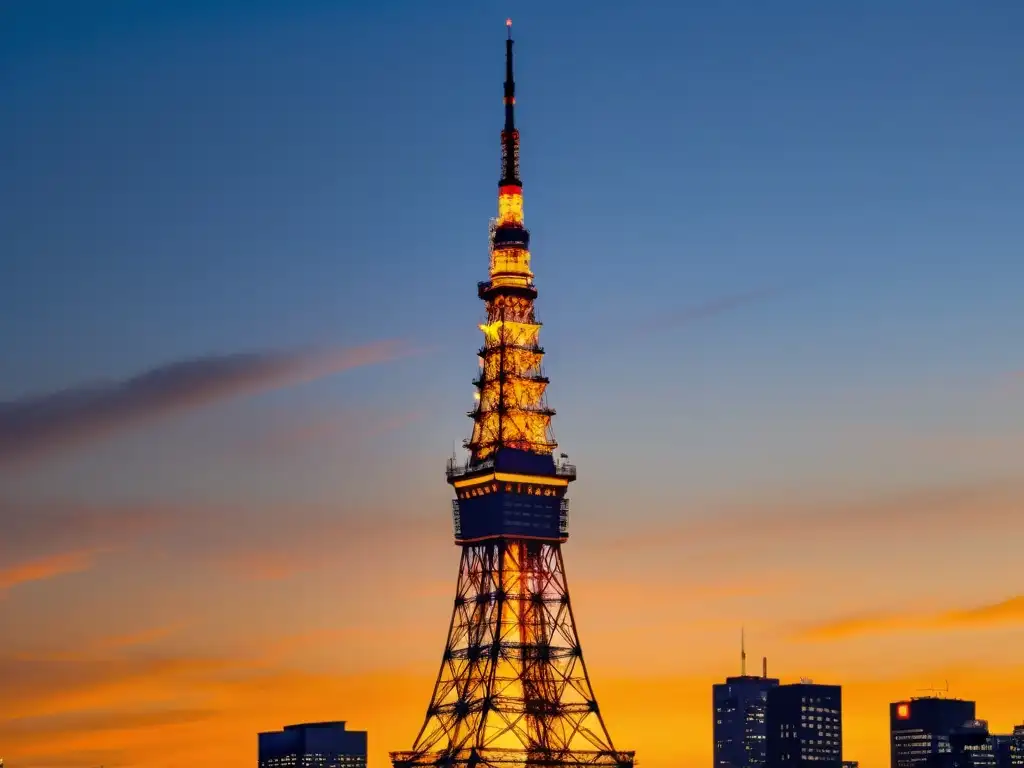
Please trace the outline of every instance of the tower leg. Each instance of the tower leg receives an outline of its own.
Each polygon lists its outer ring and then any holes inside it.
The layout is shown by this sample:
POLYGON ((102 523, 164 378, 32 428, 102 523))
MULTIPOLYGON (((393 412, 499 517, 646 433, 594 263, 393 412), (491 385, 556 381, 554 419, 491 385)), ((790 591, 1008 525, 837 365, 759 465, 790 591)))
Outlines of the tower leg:
POLYGON ((410 752, 391 753, 395 767, 476 765, 613 766, 632 766, 634 753, 615 750, 602 718, 588 676, 576 630, 559 543, 519 539, 500 539, 463 547, 452 618, 439 673, 425 720, 410 752))

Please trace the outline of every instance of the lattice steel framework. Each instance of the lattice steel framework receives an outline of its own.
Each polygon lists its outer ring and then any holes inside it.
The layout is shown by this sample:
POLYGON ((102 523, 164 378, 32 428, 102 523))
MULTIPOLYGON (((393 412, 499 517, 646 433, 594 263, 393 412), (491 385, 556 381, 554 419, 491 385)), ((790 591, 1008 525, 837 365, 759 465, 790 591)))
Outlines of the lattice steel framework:
POLYGON ((541 369, 543 354, 533 307, 536 292, 530 267, 529 236, 523 221, 522 184, 519 178, 519 134, 515 127, 511 33, 506 44, 505 117, 497 219, 491 226, 490 280, 477 286, 487 311, 476 396, 472 437, 465 442, 471 456, 462 468, 450 462, 447 475, 458 496, 453 505, 456 543, 463 547, 453 613, 439 673, 423 724, 410 751, 390 753, 395 768, 498 766, 592 766, 632 768, 635 753, 615 749, 590 683, 573 615, 561 549, 568 536, 566 489, 575 476, 575 466, 555 460, 545 391, 548 381, 541 369))

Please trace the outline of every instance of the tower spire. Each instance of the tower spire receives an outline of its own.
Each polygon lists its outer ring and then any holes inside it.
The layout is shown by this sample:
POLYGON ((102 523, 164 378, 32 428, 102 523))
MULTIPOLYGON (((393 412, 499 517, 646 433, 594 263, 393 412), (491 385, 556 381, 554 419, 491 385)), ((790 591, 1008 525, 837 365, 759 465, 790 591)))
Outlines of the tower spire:
POLYGON ((535 316, 533 302, 537 295, 531 268, 530 233, 525 227, 522 183, 519 177, 519 134, 514 122, 513 44, 510 19, 505 22, 509 30, 506 46, 506 77, 504 85, 505 122, 501 134, 502 162, 498 193, 498 214, 491 224, 489 280, 478 284, 478 295, 486 304, 487 322, 479 327, 484 333, 484 345, 480 350, 481 370, 476 382, 476 408, 468 414, 474 421, 473 434, 465 446, 471 451, 471 464, 495 460, 499 452, 510 450, 550 457, 557 446, 549 429, 554 411, 546 405, 545 391, 548 381, 542 370, 543 349, 539 345, 538 335, 541 327, 535 316))
POLYGON ((522 186, 519 176, 519 134, 515 127, 514 113, 515 99, 514 65, 513 60, 513 48, 514 42, 511 35, 512 20, 508 17, 506 24, 508 34, 506 42, 506 72, 504 86, 504 94, 505 120, 502 135, 502 163, 501 178, 499 182, 500 187, 511 185, 522 186))

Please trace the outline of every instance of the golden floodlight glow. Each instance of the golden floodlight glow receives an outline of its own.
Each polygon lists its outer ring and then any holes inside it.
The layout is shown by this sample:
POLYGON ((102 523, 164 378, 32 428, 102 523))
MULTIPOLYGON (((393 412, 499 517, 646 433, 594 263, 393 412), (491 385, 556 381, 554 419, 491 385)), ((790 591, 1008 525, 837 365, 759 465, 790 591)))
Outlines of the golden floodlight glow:
POLYGON ((522 226, 524 219, 523 196, 521 192, 502 192, 498 198, 498 215, 497 222, 498 226, 522 226))
POLYGON ((495 283, 502 279, 519 278, 519 282, 525 285, 529 282, 528 278, 532 278, 533 274, 530 268, 530 254, 528 250, 516 248, 492 249, 490 261, 490 276, 495 283))

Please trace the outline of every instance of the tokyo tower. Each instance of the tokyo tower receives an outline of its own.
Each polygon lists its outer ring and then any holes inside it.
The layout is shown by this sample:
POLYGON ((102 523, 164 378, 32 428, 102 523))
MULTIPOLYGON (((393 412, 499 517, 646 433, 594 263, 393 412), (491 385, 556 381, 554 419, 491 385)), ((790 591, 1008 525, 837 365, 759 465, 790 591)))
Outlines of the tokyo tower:
POLYGON ((554 412, 545 403, 546 386, 534 302, 537 295, 530 263, 529 234, 524 225, 522 187, 519 171, 519 136, 514 120, 513 44, 509 19, 504 90, 505 122, 501 137, 502 160, 498 194, 498 214, 491 227, 489 280, 477 285, 486 310, 475 397, 472 436, 464 443, 470 454, 465 464, 449 461, 446 478, 458 497, 452 501, 455 543, 462 551, 451 622, 439 673, 422 726, 410 750, 390 753, 394 768, 485 766, 583 766, 632 767, 635 753, 615 749, 592 688, 573 615, 561 547, 568 537, 568 484, 576 478, 576 468, 561 458, 556 462, 550 424, 554 412))

